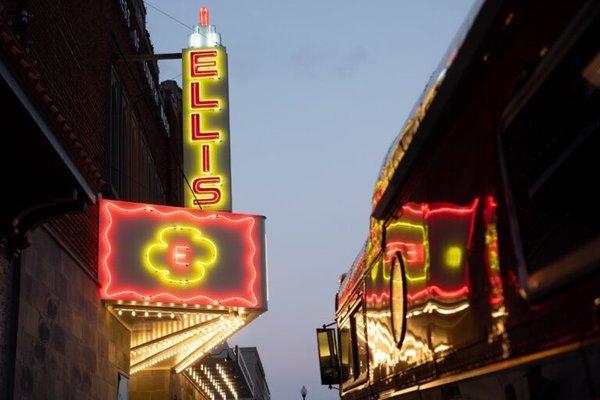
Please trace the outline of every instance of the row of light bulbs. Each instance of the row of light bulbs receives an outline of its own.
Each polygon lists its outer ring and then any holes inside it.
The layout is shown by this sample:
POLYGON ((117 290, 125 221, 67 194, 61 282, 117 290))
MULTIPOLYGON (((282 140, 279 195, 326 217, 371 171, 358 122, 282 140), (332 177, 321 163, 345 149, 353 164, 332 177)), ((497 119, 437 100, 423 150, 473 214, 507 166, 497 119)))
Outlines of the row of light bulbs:
POLYGON ((189 367, 187 371, 188 375, 195 381, 197 385, 211 400, 215 400, 215 396, 213 392, 206 383, 202 380, 198 374, 193 368, 189 367))
POLYGON ((218 371, 229 390, 233 395, 236 400, 238 398, 238 394, 229 376, 229 375, 223 366, 217 363, 216 367, 217 371, 218 371))
MULTIPOLYGON (((139 302, 134 300, 129 302, 121 300, 117 300, 117 305, 133 305, 156 306, 160 307, 165 306, 174 307, 193 308, 198 309, 202 306, 198 304, 190 305, 186 303, 178 303, 148 302, 150 301, 139 302)), ((222 305, 212 305, 204 305, 203 308, 210 310, 216 309, 217 310, 224 310, 227 308, 233 311, 238 311, 242 312, 246 310, 244 307, 230 306, 232 307, 226 307, 222 305)))
POLYGON ((204 374, 205 374, 207 378, 212 384, 223 400, 224 399, 226 398, 225 393, 219 382, 213 377, 209 369, 208 368, 204 368, 203 369, 204 365, 201 365, 201 369, 204 374))
MULTIPOLYGON (((140 315, 143 311, 137 310, 138 311, 134 310, 129 311, 121 309, 119 309, 117 313, 120 316, 127 312, 133 317, 137 316, 139 311, 140 315)), ((150 311, 146 310, 142 313, 144 317, 149 317, 152 312, 157 318, 162 318, 164 314, 160 311, 156 312, 157 311, 150 311)), ((167 316, 174 320, 175 316, 175 313, 171 312, 172 313, 165 313, 166 318, 167 316)), ((187 313, 183 313, 183 318, 187 318, 187 313)))
MULTIPOLYGON (((214 345, 208 349, 198 353, 195 357, 191 357, 183 368, 187 367, 209 351, 213 350, 217 345, 221 343, 232 333, 244 324, 243 318, 236 318, 236 321, 226 321, 222 320, 217 326, 208 333, 203 335, 187 344, 180 346, 175 345, 170 351, 164 352, 159 352, 134 365, 129 373, 134 374, 142 370, 153 366, 176 355, 184 353, 185 351, 196 347, 199 348, 213 341, 214 345), (215 334, 219 331, 223 331, 221 335, 215 334), (224 331, 223 328, 229 328, 224 331)), ((185 359, 188 355, 192 354, 197 350, 192 350, 183 357, 185 359)))
POLYGON ((132 367, 130 373, 133 374, 174 356, 192 348, 200 346, 204 343, 208 342, 211 338, 215 336, 217 331, 223 327, 223 323, 221 321, 216 328, 211 330, 209 333, 202 335, 198 334, 198 338, 184 345, 175 344, 168 352, 160 352, 150 356, 145 361, 140 364, 139 363, 132 367))
POLYGON ((234 317, 229 319, 226 323, 228 325, 228 329, 224 330, 221 334, 217 335, 213 345, 208 349, 204 350, 200 352, 194 356, 189 358, 186 362, 176 368, 176 372, 180 372, 195 362, 200 358, 210 351, 212 351, 217 345, 221 344, 230 336, 242 326, 244 325, 244 319, 240 317, 234 317))
MULTIPOLYGON (((167 348, 175 345, 194 335, 200 334, 204 331, 209 331, 212 327, 212 323, 208 326, 204 325, 192 330, 184 332, 176 336, 168 338, 140 348, 136 350, 131 352, 132 359, 135 356, 140 356, 149 357, 162 351, 167 348), (153 354, 148 354, 149 351, 153 354)), ((219 318, 214 318, 215 322, 218 321, 222 321, 223 316, 219 318)), ((136 362, 132 362, 135 364, 136 362)))
POLYGON ((220 316, 214 314, 196 313, 191 313, 185 318, 177 317, 173 319, 167 318, 157 320, 151 319, 152 320, 142 319, 143 325, 138 329, 133 330, 131 338, 131 346, 132 350, 137 350, 148 344, 159 342, 173 336, 184 333, 189 330, 195 329, 196 331, 218 321, 220 316))

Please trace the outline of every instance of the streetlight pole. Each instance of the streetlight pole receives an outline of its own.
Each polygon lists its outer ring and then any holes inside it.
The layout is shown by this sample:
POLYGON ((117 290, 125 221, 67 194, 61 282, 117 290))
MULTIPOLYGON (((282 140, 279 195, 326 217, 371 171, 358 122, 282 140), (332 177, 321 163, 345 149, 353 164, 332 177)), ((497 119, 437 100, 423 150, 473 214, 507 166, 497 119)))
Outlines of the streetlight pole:
POLYGON ((305 400, 307 394, 307 390, 304 385, 303 385, 300 391, 301 396, 302 394, 302 399, 305 400))

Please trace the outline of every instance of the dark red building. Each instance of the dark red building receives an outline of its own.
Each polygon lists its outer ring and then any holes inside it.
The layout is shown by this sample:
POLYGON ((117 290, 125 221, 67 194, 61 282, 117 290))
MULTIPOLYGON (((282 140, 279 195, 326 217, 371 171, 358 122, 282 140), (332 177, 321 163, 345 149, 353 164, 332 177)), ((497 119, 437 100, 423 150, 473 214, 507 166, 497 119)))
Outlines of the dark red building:
POLYGON ((97 265, 98 197, 174 205, 182 205, 180 90, 174 82, 159 84, 157 62, 141 55, 152 55, 153 48, 146 26, 146 9, 142 0, 112 0, 85 2, 71 0, 33 1, 5 1, 0 3, 0 91, 3 107, 3 128, 0 137, 0 163, 3 186, 0 197, 0 398, 104 399, 117 397, 119 381, 126 384, 129 366, 129 332, 103 306, 98 295, 97 265))

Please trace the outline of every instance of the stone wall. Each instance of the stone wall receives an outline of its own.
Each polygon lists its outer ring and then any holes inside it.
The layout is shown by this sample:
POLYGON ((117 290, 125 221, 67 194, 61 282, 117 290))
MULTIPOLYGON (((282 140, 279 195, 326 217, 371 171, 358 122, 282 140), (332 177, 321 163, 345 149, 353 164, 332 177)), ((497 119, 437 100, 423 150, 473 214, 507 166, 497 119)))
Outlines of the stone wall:
POLYGON ((170 372, 167 370, 144 370, 130 377, 129 386, 130 400, 169 400, 169 394, 170 372))
POLYGON ((97 283, 64 249, 43 227, 33 233, 32 245, 23 252, 21 266, 21 291, 20 295, 15 388, 15 399, 117 399, 118 371, 128 372, 130 332, 106 310, 100 301, 97 283))
POLYGON ((183 374, 177 374, 168 370, 146 370, 132 376, 129 383, 130 393, 130 400, 206 400, 206 398, 200 394, 190 382, 183 374))
POLYGON ((207 400, 207 398, 200 394, 200 392, 196 390, 194 385, 182 374, 172 374, 171 383, 171 400, 207 400))

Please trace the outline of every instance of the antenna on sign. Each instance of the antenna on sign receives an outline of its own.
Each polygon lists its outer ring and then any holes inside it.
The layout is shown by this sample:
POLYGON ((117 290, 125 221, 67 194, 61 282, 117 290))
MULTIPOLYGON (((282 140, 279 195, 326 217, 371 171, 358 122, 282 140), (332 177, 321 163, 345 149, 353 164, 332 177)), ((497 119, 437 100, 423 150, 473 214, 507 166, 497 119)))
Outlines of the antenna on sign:
POLYGON ((207 7, 201 7, 200 10, 200 26, 205 27, 209 26, 209 12, 207 7))

